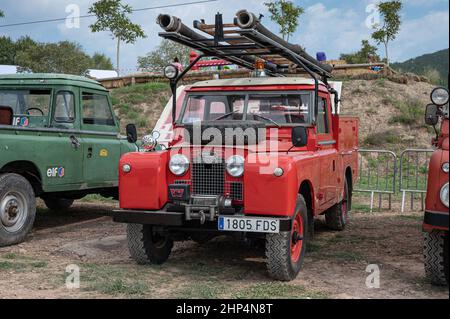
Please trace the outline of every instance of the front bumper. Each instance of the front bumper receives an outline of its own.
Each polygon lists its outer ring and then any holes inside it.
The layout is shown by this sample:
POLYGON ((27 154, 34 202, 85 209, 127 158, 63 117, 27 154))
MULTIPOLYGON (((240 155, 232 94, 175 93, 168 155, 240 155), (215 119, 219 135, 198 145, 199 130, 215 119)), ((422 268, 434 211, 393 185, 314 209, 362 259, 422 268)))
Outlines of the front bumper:
MULTIPOLYGON (((185 229, 197 229, 199 228, 207 230, 218 230, 218 219, 208 220, 205 223, 201 224, 200 220, 187 220, 184 212, 168 212, 166 206, 163 210, 159 211, 122 210, 115 210, 113 213, 113 220, 119 223, 140 224, 185 229)), ((280 232, 291 230, 291 218, 285 217, 278 218, 277 216, 272 218, 280 220, 280 232)), ((253 215, 250 217, 259 217, 253 215)), ((266 215, 264 218, 268 218, 266 215)))
POLYGON ((450 213, 446 212, 426 211, 424 217, 424 229, 430 229, 448 230, 449 228, 449 214, 450 213))

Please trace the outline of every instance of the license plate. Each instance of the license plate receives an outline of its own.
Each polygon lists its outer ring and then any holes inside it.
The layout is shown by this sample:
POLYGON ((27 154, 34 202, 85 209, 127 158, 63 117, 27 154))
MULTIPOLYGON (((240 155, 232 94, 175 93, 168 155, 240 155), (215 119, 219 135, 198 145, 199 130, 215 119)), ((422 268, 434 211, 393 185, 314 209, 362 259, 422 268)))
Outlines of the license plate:
POLYGON ((244 232, 267 233, 279 233, 280 229, 280 220, 271 218, 264 218, 242 217, 236 217, 220 216, 218 222, 218 229, 221 231, 231 231, 244 232))

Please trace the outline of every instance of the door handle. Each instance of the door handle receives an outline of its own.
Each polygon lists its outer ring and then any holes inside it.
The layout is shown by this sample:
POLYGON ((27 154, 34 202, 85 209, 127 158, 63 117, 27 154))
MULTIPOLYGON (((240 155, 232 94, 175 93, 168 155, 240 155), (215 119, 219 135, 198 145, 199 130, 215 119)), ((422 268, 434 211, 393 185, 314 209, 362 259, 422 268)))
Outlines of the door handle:
POLYGON ((70 138, 71 143, 73 148, 76 149, 80 148, 81 145, 78 139, 73 135, 71 135, 70 138))

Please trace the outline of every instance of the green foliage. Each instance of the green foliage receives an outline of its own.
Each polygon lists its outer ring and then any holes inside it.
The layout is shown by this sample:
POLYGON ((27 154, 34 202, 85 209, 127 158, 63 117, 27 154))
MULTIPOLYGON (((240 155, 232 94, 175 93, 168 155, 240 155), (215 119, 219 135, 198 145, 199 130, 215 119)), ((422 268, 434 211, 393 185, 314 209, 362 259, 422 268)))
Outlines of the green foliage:
POLYGON ((118 40, 117 49, 117 70, 119 73, 119 68, 120 42, 124 42, 128 44, 133 44, 140 38, 145 38, 146 36, 140 25, 132 23, 128 16, 132 13, 132 6, 122 4, 121 0, 99 0, 92 5, 89 9, 89 14, 94 14, 97 18, 96 22, 90 26, 91 31, 95 33, 98 32, 107 31, 111 33, 113 39, 118 40))
POLYGON ((346 54, 341 54, 340 59, 345 61, 350 64, 357 64, 373 62, 378 62, 381 60, 379 55, 377 53, 377 48, 374 46, 370 45, 369 41, 367 40, 362 40, 361 49, 358 51, 354 53, 346 54))
POLYGON ((189 65, 189 59, 190 49, 183 45, 164 39, 158 47, 153 51, 149 52, 146 56, 138 57, 138 67, 144 69, 148 69, 154 71, 162 71, 165 67, 173 62, 175 58, 179 58, 178 59, 182 65, 189 65))
POLYGON ((428 77, 433 84, 447 86, 448 82, 449 62, 449 49, 444 49, 430 54, 426 54, 406 61, 401 63, 394 63, 390 66, 396 70, 404 73, 408 72, 428 77))
POLYGON ((383 20, 382 24, 375 26, 375 30, 372 35, 372 38, 379 44, 383 43, 385 47, 386 57, 387 63, 389 64, 388 44, 395 39, 400 29, 401 23, 400 14, 398 13, 402 10, 403 5, 401 1, 390 1, 386 2, 382 2, 378 4, 378 8, 381 16, 383 20))
POLYGON ((285 40, 289 41, 290 36, 297 30, 299 22, 299 18, 304 12, 304 8, 295 5, 293 2, 284 0, 279 0, 263 3, 268 9, 271 14, 271 20, 277 23, 280 27, 280 33, 285 40))
POLYGON ((0 18, 1 18, 5 16, 4 12, 0 9, 0 18))
POLYGON ((423 118, 423 112, 424 114, 423 106, 420 100, 409 99, 405 101, 392 101, 393 105, 400 113, 391 118, 389 122, 390 124, 399 123, 407 125, 422 124, 423 118))
POLYGON ((103 70, 113 70, 114 68, 110 58, 105 55, 101 53, 96 53, 92 56, 93 66, 92 68, 103 70))
POLYGON ((87 69, 95 68, 108 69, 112 69, 112 64, 110 59, 103 54, 97 53, 91 57, 85 53, 80 45, 74 42, 65 41, 56 43, 39 43, 33 40, 29 37, 23 37, 14 42, 8 37, 0 37, 0 64, 19 65, 19 71, 30 71, 36 73, 60 73, 80 75, 84 73, 87 69))
POLYGON ((89 14, 93 14, 97 16, 97 20, 94 24, 90 25, 92 32, 108 31, 112 34, 113 38, 118 39, 126 43, 135 43, 138 38, 145 38, 146 36, 140 25, 132 23, 128 16, 128 15, 132 13, 132 7, 128 5, 123 5, 120 0, 99 0, 92 5, 89 10, 89 14))
POLYGON ((381 146, 387 144, 395 144, 400 142, 400 138, 398 132, 394 130, 386 130, 388 131, 379 132, 368 135, 364 141, 364 144, 368 146, 381 146))

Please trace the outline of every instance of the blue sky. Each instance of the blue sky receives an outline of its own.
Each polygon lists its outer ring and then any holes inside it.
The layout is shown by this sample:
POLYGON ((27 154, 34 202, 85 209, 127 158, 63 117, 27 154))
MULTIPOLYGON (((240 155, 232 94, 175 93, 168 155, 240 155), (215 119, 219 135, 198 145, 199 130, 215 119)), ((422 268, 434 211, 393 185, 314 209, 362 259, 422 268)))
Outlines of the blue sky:
MULTIPOLYGON (((324 51, 330 59, 338 58, 340 53, 348 53, 359 49, 361 40, 370 38, 371 30, 365 22, 372 17, 369 5, 377 3, 377 0, 324 0, 320 1, 306 0, 294 0, 298 4, 305 8, 305 14, 301 16, 299 28, 291 40, 304 46, 313 55, 319 51, 324 51)), ((390 54, 392 61, 400 61, 449 47, 449 0, 403 0, 404 6, 402 13, 403 24, 397 39, 390 45, 390 54)), ((126 73, 136 70, 137 57, 150 51, 161 42, 157 35, 160 30, 155 21, 158 13, 169 12, 179 17, 189 26, 193 20, 203 18, 212 23, 216 12, 224 13, 224 21, 231 21, 237 11, 243 9, 266 15, 263 22, 274 31, 278 31, 277 26, 271 22, 263 1, 253 0, 220 0, 213 3, 150 11, 135 12, 131 20, 142 25, 148 37, 139 41, 133 45, 127 45, 122 48, 121 65, 126 73)), ((108 33, 91 34, 88 25, 93 22, 92 18, 80 20, 80 28, 67 28, 63 21, 35 25, 0 28, 0 35, 5 35, 16 39, 27 34, 37 41, 48 42, 67 40, 79 42, 88 53, 101 52, 106 54, 115 61, 115 44, 108 33)), ((66 9, 73 4, 78 6, 82 15, 87 13, 89 7, 95 0, 1 0, 0 7, 6 14, 6 18, 0 20, 0 25, 19 22, 66 17, 66 9)), ((185 3, 190 1, 176 0, 123 0, 136 9, 161 5, 185 3)), ((384 55, 382 47, 379 54, 384 55)))

